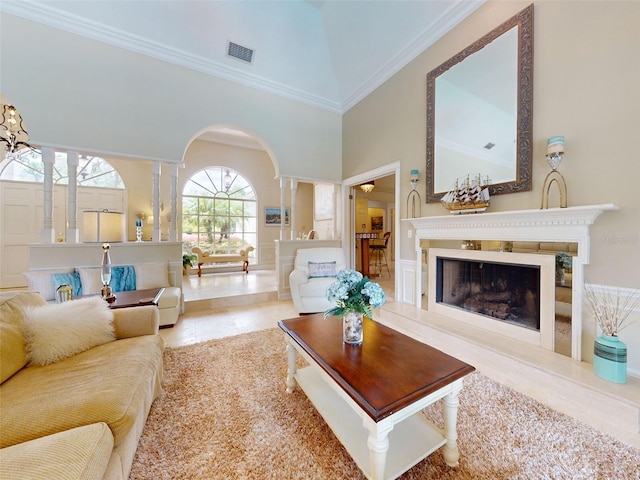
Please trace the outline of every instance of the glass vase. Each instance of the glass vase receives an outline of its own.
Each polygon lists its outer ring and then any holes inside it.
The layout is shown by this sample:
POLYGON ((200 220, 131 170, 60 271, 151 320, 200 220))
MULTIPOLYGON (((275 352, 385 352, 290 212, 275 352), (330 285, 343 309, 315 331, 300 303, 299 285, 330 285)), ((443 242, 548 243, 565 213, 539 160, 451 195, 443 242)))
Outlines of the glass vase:
POLYGON ((363 313, 349 312, 342 317, 343 331, 343 339, 344 343, 353 344, 361 344, 363 340, 363 313))

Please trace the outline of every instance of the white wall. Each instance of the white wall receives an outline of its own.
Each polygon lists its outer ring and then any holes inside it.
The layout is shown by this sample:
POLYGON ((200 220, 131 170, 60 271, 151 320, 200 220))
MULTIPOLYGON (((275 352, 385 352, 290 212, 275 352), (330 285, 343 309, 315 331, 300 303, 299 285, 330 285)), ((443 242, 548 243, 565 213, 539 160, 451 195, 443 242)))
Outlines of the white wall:
POLYGON ((212 125, 226 124, 246 129, 264 141, 279 170, 276 174, 330 181, 341 181, 341 118, 338 114, 236 84, 3 13, 0 17, 0 82, 3 95, 19 108, 34 144, 73 147, 78 151, 181 162, 187 145, 201 131, 212 125))

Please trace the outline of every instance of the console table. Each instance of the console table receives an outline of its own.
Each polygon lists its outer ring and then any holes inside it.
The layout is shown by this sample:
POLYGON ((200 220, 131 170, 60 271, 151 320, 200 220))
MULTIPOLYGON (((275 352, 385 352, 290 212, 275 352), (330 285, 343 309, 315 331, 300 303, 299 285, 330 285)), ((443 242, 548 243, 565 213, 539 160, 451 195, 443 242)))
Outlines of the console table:
POLYGON ((321 314, 279 321, 279 326, 284 331, 288 358, 287 392, 292 392, 295 385, 299 385, 363 472, 371 480, 394 479, 442 446, 446 464, 457 467, 459 458, 456 430, 458 395, 463 386, 463 377, 474 371, 474 367, 369 319, 364 320, 364 340, 362 346, 343 344, 341 319, 334 317, 324 319, 321 314), (419 411, 438 400, 443 400, 444 432, 432 425, 419 411), (296 352, 306 359, 310 366, 298 370, 296 366, 296 352))

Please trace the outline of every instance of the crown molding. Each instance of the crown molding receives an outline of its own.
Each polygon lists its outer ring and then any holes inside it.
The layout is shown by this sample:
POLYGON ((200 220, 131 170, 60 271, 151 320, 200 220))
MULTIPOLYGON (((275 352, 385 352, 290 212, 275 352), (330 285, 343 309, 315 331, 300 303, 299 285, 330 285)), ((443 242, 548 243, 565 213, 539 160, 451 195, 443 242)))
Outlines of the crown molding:
POLYGON ((407 45, 400 53, 388 62, 348 96, 343 104, 343 114, 350 109, 412 61, 418 56, 487 1, 481 0, 471 2, 460 0, 426 27, 417 39, 407 45))
POLYGON ((5 1, 0 2, 0 11, 104 43, 216 77, 252 88, 338 113, 342 113, 342 105, 338 102, 325 98, 233 68, 161 43, 148 40, 135 34, 111 27, 76 15, 61 11, 44 3, 36 3, 29 0, 23 0, 19 2, 5 1))
POLYGON ((131 51, 252 88, 337 113, 343 114, 381 85, 474 11, 487 0, 480 0, 472 2, 460 0, 429 25, 416 40, 407 45, 400 54, 392 59, 371 76, 348 96, 343 103, 293 88, 278 82, 274 82, 259 76, 156 42, 145 39, 135 34, 111 27, 76 15, 61 11, 43 2, 35 2, 31 0, 11 1, 0 1, 0 11, 23 18, 120 48, 131 51))

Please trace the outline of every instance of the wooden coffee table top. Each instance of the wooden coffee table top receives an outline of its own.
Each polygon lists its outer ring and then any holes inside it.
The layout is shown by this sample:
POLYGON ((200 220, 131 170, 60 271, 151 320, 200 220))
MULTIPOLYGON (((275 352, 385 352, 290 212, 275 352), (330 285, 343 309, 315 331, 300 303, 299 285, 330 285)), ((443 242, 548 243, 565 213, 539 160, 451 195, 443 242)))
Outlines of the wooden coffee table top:
POLYGON ((164 288, 155 288, 153 289, 148 289, 127 291, 123 291, 114 293, 115 297, 115 301, 109 304, 111 309, 123 308, 146 305, 157 305, 159 296, 163 293, 164 288))
POLYGON ((474 371, 474 367, 425 344, 369 319, 364 319, 364 340, 361 346, 342 343, 342 320, 334 316, 325 318, 320 314, 279 321, 279 326, 286 332, 332 377, 371 418, 377 422, 412 403, 474 371))

